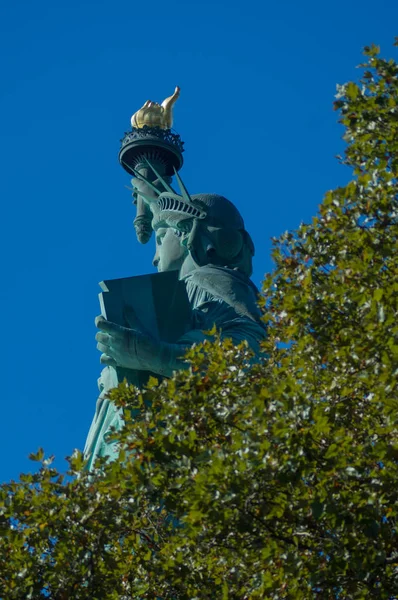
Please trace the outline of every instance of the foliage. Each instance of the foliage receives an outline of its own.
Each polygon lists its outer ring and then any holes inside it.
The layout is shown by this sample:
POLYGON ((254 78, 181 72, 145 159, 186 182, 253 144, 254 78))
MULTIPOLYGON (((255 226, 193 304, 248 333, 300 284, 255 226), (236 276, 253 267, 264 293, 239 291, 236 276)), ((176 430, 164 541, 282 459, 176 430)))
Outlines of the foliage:
POLYGON ((393 598, 398 596, 398 550, 396 524, 398 514, 397 335, 398 65, 380 58, 376 46, 365 49, 367 62, 359 85, 351 82, 339 88, 335 106, 345 127, 346 153, 342 162, 353 169, 355 179, 346 186, 327 193, 314 221, 274 241, 275 271, 265 278, 263 302, 268 331, 261 361, 253 361, 244 343, 239 348, 218 339, 193 348, 187 355, 192 367, 159 384, 153 380, 144 392, 122 384, 112 397, 125 411, 126 425, 119 437, 121 462, 100 465, 97 474, 88 474, 78 451, 70 459, 70 473, 61 476, 40 451, 33 459, 43 462, 40 471, 0 487, 0 597, 9 599, 50 598, 57 600, 136 598, 226 599, 285 598, 393 598))

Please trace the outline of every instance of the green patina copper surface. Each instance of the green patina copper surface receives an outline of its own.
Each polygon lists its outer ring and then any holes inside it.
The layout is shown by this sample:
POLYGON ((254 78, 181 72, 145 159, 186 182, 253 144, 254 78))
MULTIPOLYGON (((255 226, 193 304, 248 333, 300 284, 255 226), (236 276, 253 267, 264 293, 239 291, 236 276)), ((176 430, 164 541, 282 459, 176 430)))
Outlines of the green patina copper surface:
POLYGON ((138 386, 143 385, 151 373, 161 378, 171 376, 173 371, 188 367, 183 358, 184 352, 194 343, 202 341, 206 338, 204 331, 210 331, 215 325, 223 337, 231 338, 236 344, 246 339, 255 354, 259 349, 259 344, 266 333, 257 304, 258 291, 250 279, 254 246, 240 213, 232 203, 222 196, 215 194, 198 194, 191 197, 175 169, 178 191, 170 187, 170 178, 159 172, 159 166, 143 157, 145 168, 135 171, 136 178, 132 180, 134 194, 146 216, 146 226, 155 232, 156 246, 153 264, 161 275, 175 274, 159 285, 160 275, 130 278, 121 284, 106 282, 105 289, 110 291, 102 295, 102 316, 97 317, 96 324, 99 330, 96 336, 102 364, 106 365, 99 380, 100 395, 85 447, 85 453, 91 469, 97 456, 117 457, 117 446, 109 439, 112 431, 122 426, 122 415, 107 398, 108 392, 124 378, 138 386))

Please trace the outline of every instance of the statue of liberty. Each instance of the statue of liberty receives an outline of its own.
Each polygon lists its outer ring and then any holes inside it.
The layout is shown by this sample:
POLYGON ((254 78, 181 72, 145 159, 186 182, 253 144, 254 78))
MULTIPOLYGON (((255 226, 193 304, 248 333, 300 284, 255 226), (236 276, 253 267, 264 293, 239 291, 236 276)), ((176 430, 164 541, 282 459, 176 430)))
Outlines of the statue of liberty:
MULTIPOLYGON (((157 339, 134 322, 131 328, 107 320, 104 316, 97 317, 97 348, 102 353, 100 360, 105 366, 99 381, 100 393, 94 418, 86 443, 85 453, 91 469, 97 456, 117 457, 117 449, 114 442, 108 440, 111 432, 121 427, 123 422, 121 413, 107 398, 108 391, 119 383, 118 371, 130 381, 129 373, 146 372, 161 378, 171 376, 174 371, 189 367, 184 360, 185 351, 193 344, 204 341, 207 337, 204 332, 216 327, 222 338, 230 338, 236 345, 245 339, 256 354, 265 332, 257 302, 258 291, 251 280, 254 245, 237 208, 225 197, 215 194, 202 194, 190 195, 175 168, 174 172, 179 188, 179 194, 170 185, 170 178, 160 173, 150 159, 145 158, 145 172, 134 169, 136 177, 132 180, 134 195, 141 203, 137 232, 138 237, 144 233, 149 239, 147 223, 150 214, 151 233, 155 233, 156 250, 153 262, 159 273, 175 272, 177 282, 184 287, 190 309, 189 316, 182 335, 173 343, 157 339)), ((172 316, 177 324, 181 315, 176 314, 172 316)), ((132 122, 137 124, 138 118, 133 116, 132 122)))

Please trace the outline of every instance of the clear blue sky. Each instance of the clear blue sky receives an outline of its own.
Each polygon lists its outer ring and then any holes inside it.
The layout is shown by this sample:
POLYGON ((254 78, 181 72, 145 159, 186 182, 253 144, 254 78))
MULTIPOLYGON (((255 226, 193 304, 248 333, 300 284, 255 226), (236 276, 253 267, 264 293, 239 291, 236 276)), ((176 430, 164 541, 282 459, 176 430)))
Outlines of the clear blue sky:
POLYGON ((350 175, 333 156, 342 151, 341 130, 332 107, 336 84, 359 76, 355 67, 361 60, 361 47, 372 42, 380 44, 385 55, 394 56, 392 45, 398 19, 398 1, 349 0, 345 2, 247 0, 243 2, 221 0, 153 2, 71 0, 67 2, 29 1, 7 2, 0 8, 0 43, 2 60, 0 94, 1 127, 0 132, 2 215, 0 240, 2 263, 0 298, 2 319, 1 365, 2 445, 0 480, 8 480, 33 467, 26 456, 40 446, 57 457, 57 465, 64 469, 63 457, 82 447, 94 411, 100 366, 94 338, 100 280, 150 272, 153 246, 139 246, 132 225, 134 212, 128 190, 129 179, 117 162, 119 140, 129 127, 130 117, 147 99, 161 101, 179 84, 182 90, 175 112, 175 126, 187 144, 182 175, 191 192, 219 192, 238 205, 256 245, 254 281, 259 284, 270 267, 270 238, 311 218, 327 189, 343 184, 350 175))

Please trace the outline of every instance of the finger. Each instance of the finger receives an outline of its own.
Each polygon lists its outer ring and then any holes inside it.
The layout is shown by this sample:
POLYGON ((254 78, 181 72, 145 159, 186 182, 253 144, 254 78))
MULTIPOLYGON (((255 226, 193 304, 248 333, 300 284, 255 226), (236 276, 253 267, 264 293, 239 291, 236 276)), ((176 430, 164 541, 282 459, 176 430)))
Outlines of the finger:
POLYGON ((159 193, 163 188, 160 189, 156 182, 152 183, 151 181, 142 179, 143 176, 137 172, 137 177, 131 180, 135 194, 140 194, 146 196, 156 199, 159 193))
POLYGON ((131 179, 131 183, 133 187, 133 191, 136 193, 142 190, 143 190, 143 184, 144 182, 137 177, 131 179))
MULTIPOLYGON (((136 176, 132 178, 131 177, 130 182, 133 187, 137 191, 140 186, 142 185, 143 181, 140 177, 136 176)), ((139 174, 138 170, 137 173, 138 174, 139 174)))
POLYGON ((95 321, 96 327, 102 331, 110 334, 114 337, 122 340, 125 336, 127 331, 126 328, 106 320, 103 316, 98 316, 95 321))
POLYGON ((100 342, 106 345, 111 346, 111 343, 112 339, 110 335, 105 333, 99 332, 98 332, 95 337, 96 341, 99 342, 100 342))
POLYGON ((98 344, 97 342, 97 349, 102 353, 111 354, 112 350, 112 349, 110 346, 103 344, 99 342, 98 344))
POLYGON ((100 363, 103 364, 116 367, 117 366, 117 362, 110 356, 106 354, 102 354, 100 358, 100 363))
POLYGON ((100 315, 95 318, 95 326, 98 327, 98 322, 99 324, 102 320, 106 320, 105 319, 102 315, 100 315))

